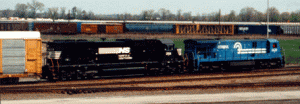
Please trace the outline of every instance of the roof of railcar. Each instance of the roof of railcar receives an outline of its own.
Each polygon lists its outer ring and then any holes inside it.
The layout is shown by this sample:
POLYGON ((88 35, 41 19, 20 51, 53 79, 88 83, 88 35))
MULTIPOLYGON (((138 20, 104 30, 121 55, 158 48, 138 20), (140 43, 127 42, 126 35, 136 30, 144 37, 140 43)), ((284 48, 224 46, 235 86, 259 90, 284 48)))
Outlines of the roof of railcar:
POLYGON ((0 34, 0 39, 41 39, 41 35, 40 32, 36 31, 1 31, 0 34))
POLYGON ((230 39, 226 40, 220 39, 187 39, 189 40, 185 40, 184 43, 200 44, 203 43, 211 43, 226 42, 231 42, 240 41, 238 42, 245 41, 268 41, 272 43, 277 42, 279 41, 275 39, 235 39, 237 40, 230 39))

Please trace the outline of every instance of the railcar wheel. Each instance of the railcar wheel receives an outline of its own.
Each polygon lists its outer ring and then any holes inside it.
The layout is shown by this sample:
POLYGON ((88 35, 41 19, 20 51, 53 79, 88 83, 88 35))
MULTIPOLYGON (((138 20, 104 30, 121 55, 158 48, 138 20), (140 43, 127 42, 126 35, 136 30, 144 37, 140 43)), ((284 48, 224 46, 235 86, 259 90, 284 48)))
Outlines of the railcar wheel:
POLYGON ((19 78, 12 78, 11 81, 14 85, 15 84, 19 83, 19 78))
POLYGON ((8 84, 8 82, 7 78, 2 78, 4 79, 0 79, 0 84, 8 84))

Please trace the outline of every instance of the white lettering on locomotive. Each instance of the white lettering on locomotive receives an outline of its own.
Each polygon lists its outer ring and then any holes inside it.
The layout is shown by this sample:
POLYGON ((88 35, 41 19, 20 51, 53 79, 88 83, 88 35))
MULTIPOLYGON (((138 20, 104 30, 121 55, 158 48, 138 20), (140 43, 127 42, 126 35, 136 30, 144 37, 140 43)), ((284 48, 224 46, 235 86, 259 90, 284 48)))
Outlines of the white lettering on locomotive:
POLYGON ((244 31, 248 31, 249 29, 249 27, 239 27, 239 30, 244 31))
POLYGON ((278 51, 277 48, 274 48, 273 50, 272 48, 272 52, 276 53, 278 51))
POLYGON ((126 53, 130 53, 130 47, 115 47, 113 48, 98 48, 98 54, 117 54, 126 53))
POLYGON ((60 59, 60 54, 61 56, 62 51, 48 51, 48 58, 51 59, 49 58, 54 59, 60 59))
POLYGON ((237 54, 259 54, 266 53, 266 48, 257 48, 247 49, 243 49, 242 44, 239 42, 237 42, 235 43, 233 48, 236 48, 237 50, 237 54))
POLYGON ((216 48, 221 49, 229 49, 229 46, 227 45, 220 45, 216 48))
POLYGON ((119 60, 131 60, 133 58, 128 54, 121 54, 123 55, 118 55, 119 60))

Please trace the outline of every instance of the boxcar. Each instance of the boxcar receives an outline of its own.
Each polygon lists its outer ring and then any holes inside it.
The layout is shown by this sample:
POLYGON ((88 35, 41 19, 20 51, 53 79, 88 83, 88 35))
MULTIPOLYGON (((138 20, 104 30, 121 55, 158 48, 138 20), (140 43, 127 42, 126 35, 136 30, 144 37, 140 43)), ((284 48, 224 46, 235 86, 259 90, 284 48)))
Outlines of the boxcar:
POLYGON ((112 23, 81 23, 81 33, 95 34, 99 34, 103 33, 110 34, 123 33, 123 26, 122 24, 112 23))
POLYGON ((41 23, 39 22, 35 22, 33 28, 34 31, 40 31, 41 33, 48 34, 76 34, 77 32, 77 24, 75 23, 59 23, 45 22, 41 23))
POLYGON ((197 40, 192 39, 192 40, 184 40, 185 46, 185 54, 186 64, 191 70, 198 71, 204 69, 211 69, 209 70, 219 69, 224 70, 231 66, 233 66, 229 68, 239 67, 254 68, 279 67, 284 66, 284 62, 283 57, 281 54, 281 49, 277 40, 273 39, 268 39, 246 40, 248 39, 242 40, 211 40, 207 39, 197 40))
MULTIPOLYGON (((235 34, 267 34, 267 26, 265 25, 235 25, 235 34)), ((280 26, 278 26, 270 25, 269 28, 269 34, 282 34, 280 26)))
POLYGON ((281 25, 280 27, 282 28, 283 32, 283 34, 299 35, 300 33, 300 26, 298 25, 281 25))
POLYGON ((126 30, 126 32, 133 33, 174 33, 174 25, 172 24, 151 24, 135 23, 127 23, 125 24, 126 30))
POLYGON ((41 77, 42 71, 42 62, 41 41, 40 32, 16 31, 12 31, 14 32, 0 32, 0 78, 2 82, 11 81, 18 81, 17 79, 21 77, 31 77, 39 79, 41 77))
POLYGON ((29 30, 28 25, 28 23, 26 22, 15 22, 7 21, 5 22, 0 22, 0 31, 28 31, 29 30))
POLYGON ((175 34, 198 34, 202 35, 206 34, 221 35, 234 35, 234 25, 224 24, 221 25, 217 24, 175 24, 176 29, 175 34))

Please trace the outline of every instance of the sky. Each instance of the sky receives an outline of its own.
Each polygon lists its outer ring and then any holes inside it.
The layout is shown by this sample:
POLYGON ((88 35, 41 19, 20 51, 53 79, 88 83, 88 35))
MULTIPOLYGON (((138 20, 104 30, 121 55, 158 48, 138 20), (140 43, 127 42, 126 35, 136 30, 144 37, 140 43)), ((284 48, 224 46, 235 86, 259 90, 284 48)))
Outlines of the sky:
MULTIPOLYGON (((183 14, 183 12, 192 12, 192 15, 200 14, 201 15, 207 13, 218 12, 220 8, 222 15, 229 14, 232 9, 238 14, 242 8, 247 7, 252 7, 261 12, 265 12, 267 8, 267 0, 36 0, 41 2, 45 5, 45 9, 53 7, 64 7, 68 10, 75 6, 83 10, 95 12, 93 13, 98 14, 125 14, 123 13, 140 14, 144 10, 148 10, 153 9, 156 13, 160 8, 164 8, 171 11, 172 13, 176 14, 179 9, 181 9, 183 14)), ((270 7, 275 7, 281 12, 292 12, 300 9, 300 0, 269 0, 270 7)), ((32 3, 32 0, 0 0, 0 10, 7 9, 15 9, 15 5, 18 3, 32 3)))

